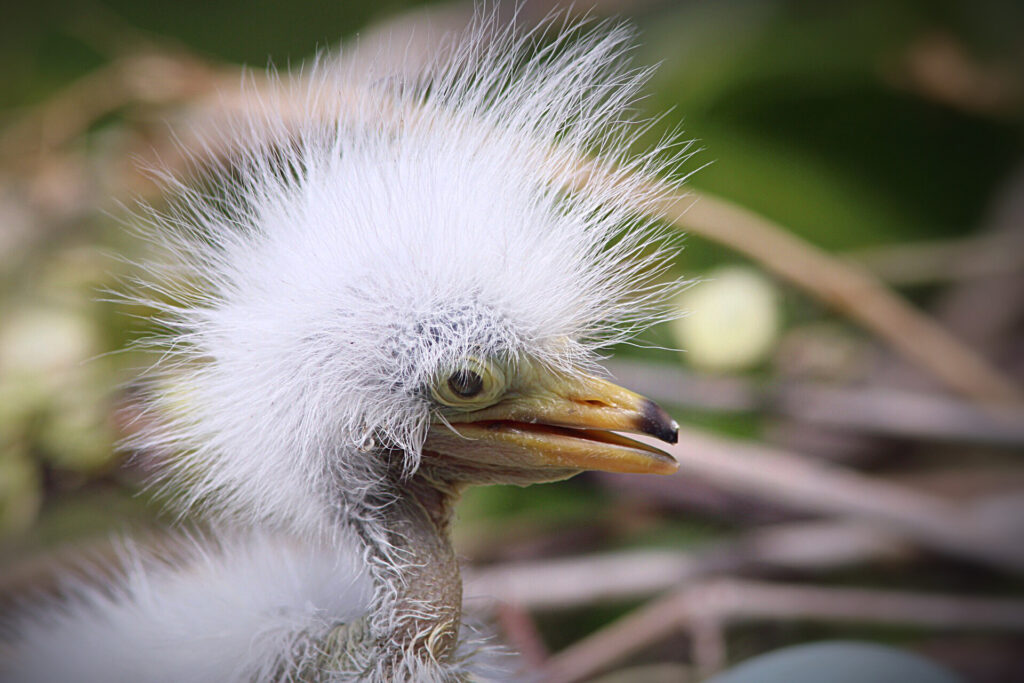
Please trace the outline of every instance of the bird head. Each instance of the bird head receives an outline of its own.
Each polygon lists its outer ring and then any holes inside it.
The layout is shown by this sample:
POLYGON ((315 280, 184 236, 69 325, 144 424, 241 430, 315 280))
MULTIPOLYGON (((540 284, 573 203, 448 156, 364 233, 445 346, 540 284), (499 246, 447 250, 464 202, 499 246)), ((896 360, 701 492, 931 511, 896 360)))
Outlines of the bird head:
POLYGON ((167 471, 187 501, 236 516, 303 529, 318 528, 397 467, 407 477, 428 466, 466 483, 550 481, 584 470, 668 473, 676 468, 671 456, 616 432, 636 432, 674 443, 676 424, 655 404, 600 377, 600 351, 661 316, 661 304, 678 283, 664 276, 674 251, 648 216, 651 180, 680 158, 669 143, 636 157, 628 151, 642 131, 628 112, 647 73, 626 66, 627 30, 602 28, 562 32, 547 48, 535 49, 536 36, 479 30, 429 65, 415 65, 416 78, 391 79, 322 63, 294 78, 275 78, 251 112, 228 132, 224 165, 197 184, 174 183, 170 208, 148 213, 156 237, 174 257, 171 271, 149 264, 140 296, 159 309, 168 332, 154 341, 162 354, 153 393, 161 418, 141 437, 141 446, 176 452, 167 471), (577 180, 582 158, 594 159, 586 181, 577 180))
POLYGON ((614 432, 639 432, 673 444, 677 438, 677 425, 661 408, 648 399, 605 380, 583 373, 568 373, 551 369, 529 357, 518 360, 468 357, 457 366, 439 373, 429 387, 436 408, 423 448, 425 460, 457 481, 473 483, 530 483, 561 479, 587 469, 631 473, 673 473, 677 466, 674 459, 657 449, 614 432))

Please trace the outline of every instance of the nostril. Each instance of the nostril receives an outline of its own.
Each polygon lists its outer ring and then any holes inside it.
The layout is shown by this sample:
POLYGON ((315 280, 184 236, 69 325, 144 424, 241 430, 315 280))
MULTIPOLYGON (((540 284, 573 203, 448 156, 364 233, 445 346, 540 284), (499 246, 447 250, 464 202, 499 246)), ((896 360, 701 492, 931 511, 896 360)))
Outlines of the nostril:
POLYGON ((607 403, 598 399, 584 399, 579 402, 583 404, 592 407, 597 407, 602 408, 609 407, 607 403))

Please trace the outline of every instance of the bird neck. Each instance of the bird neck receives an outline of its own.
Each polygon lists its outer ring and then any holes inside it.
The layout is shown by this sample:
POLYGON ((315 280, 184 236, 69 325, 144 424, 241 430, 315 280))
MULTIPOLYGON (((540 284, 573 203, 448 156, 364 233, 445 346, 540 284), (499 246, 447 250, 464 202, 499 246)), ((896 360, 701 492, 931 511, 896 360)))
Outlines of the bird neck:
POLYGON ((359 531, 367 544, 369 565, 377 587, 377 605, 370 620, 370 631, 387 657, 396 659, 387 666, 397 680, 403 668, 400 661, 412 654, 417 660, 427 663, 443 663, 450 658, 456 646, 461 619, 462 583, 457 560, 451 544, 450 531, 454 508, 463 486, 427 469, 422 469, 410 479, 397 474, 389 476, 388 489, 372 529, 365 524, 359 531))

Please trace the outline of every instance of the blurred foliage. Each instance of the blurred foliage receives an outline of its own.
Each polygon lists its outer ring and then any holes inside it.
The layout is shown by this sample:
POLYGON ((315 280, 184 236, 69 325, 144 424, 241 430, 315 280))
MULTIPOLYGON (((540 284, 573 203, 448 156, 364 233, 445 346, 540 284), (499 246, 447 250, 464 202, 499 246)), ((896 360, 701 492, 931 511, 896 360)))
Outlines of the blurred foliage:
MULTIPOLYGON (((731 2, 685 4, 644 30, 643 61, 665 63, 655 76, 649 111, 671 110, 667 123, 678 124, 708 151, 701 157, 713 163, 692 178, 692 185, 735 199, 823 246, 836 249, 972 231, 994 187, 1019 157, 1022 145, 1020 119, 978 115, 923 98, 899 85, 907 59, 920 41, 939 34, 960 37, 969 27, 951 23, 941 12, 942 3, 873 2, 816 4, 731 2)), ((1012 21, 1013 3, 1001 4, 1009 17, 993 13, 993 22, 1012 21)))

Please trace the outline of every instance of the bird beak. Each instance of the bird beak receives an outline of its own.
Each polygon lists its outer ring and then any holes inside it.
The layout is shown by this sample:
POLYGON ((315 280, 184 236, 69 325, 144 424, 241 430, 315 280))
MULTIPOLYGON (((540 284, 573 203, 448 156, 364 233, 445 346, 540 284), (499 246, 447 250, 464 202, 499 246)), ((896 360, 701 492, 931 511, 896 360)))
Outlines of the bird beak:
POLYGON ((653 401, 602 379, 588 376, 568 376, 545 372, 533 372, 529 379, 498 404, 475 412, 449 416, 448 424, 433 424, 424 449, 461 461, 460 465, 492 470, 496 468, 522 473, 533 472, 540 476, 519 479, 562 478, 583 470, 598 470, 611 472, 671 474, 677 470, 677 463, 668 453, 613 432, 628 432, 648 435, 669 443, 677 443, 678 425, 653 401))

